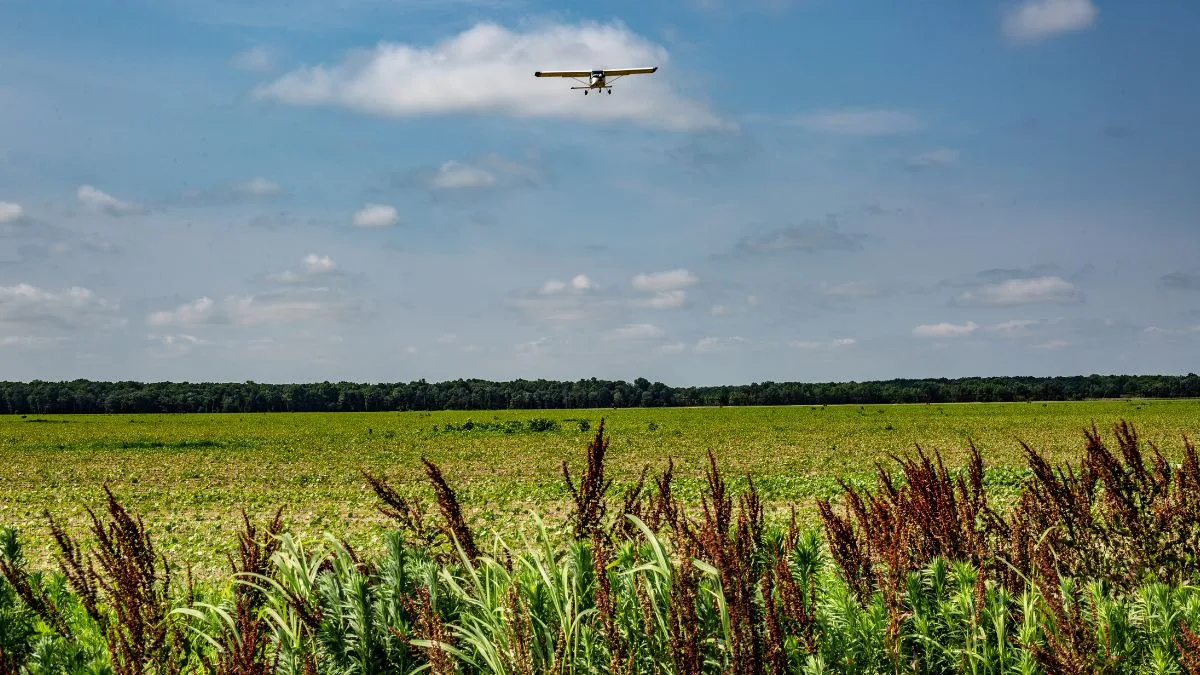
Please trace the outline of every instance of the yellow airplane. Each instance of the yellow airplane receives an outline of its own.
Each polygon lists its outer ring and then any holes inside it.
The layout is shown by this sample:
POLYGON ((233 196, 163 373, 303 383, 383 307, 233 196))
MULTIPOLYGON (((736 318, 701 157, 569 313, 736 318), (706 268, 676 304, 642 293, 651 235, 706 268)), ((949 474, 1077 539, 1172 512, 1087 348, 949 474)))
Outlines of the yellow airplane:
POLYGON ((611 81, 623 76, 638 74, 648 74, 656 72, 658 66, 650 67, 618 69, 598 69, 587 71, 538 71, 534 73, 535 77, 558 77, 571 78, 583 82, 581 78, 588 77, 589 79, 585 86, 571 87, 572 90, 583 90, 586 96, 591 89, 606 90, 610 96, 612 92, 611 81))

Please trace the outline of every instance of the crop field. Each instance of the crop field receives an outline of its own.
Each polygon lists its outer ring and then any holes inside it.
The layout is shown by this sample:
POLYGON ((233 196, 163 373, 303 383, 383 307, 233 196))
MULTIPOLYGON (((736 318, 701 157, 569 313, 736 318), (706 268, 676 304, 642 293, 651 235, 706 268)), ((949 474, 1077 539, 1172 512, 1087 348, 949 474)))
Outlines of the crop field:
POLYGON ((0 417, 0 524, 20 527, 34 567, 49 566, 52 541, 43 512, 48 510, 75 533, 85 530, 86 507, 102 510, 105 483, 134 512, 142 516, 160 551, 173 561, 192 561, 197 577, 223 573, 243 507, 259 521, 281 505, 289 529, 309 538, 330 530, 364 551, 379 551, 388 525, 360 471, 385 474, 399 491, 422 495, 429 507, 433 499, 419 459, 434 461, 456 490, 476 528, 516 537, 532 525, 531 510, 550 517, 569 508, 560 465, 566 460, 576 477, 602 416, 611 443, 607 465, 618 490, 635 479, 646 463, 652 476, 674 460, 677 490, 684 499, 698 499, 709 449, 737 491, 750 473, 770 515, 781 516, 792 503, 803 520, 815 521, 814 497, 838 495, 837 477, 862 486, 872 483, 874 462, 915 449, 938 450, 951 468, 962 462, 972 439, 983 455, 989 489, 1001 496, 1024 476, 1021 440, 1057 461, 1077 461, 1083 449, 1083 429, 1095 423, 1107 438, 1113 425, 1124 418, 1173 460, 1182 448, 1182 436, 1200 438, 1200 400, 1139 400, 1072 403, 830 406, 402 413, 14 416, 0 417))

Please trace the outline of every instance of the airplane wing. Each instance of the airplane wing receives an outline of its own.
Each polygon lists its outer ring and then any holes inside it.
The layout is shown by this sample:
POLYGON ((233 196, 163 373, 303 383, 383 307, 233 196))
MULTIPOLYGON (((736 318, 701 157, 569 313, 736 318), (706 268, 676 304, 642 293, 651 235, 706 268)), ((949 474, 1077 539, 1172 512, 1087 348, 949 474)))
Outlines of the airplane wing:
POLYGON ((604 72, 606 76, 618 76, 638 74, 648 74, 656 72, 657 66, 653 67, 634 68, 620 69, 605 69, 604 72))
POLYGON ((580 71, 537 71, 534 73, 535 77, 558 77, 577 78, 590 76, 591 71, 584 70, 580 71))

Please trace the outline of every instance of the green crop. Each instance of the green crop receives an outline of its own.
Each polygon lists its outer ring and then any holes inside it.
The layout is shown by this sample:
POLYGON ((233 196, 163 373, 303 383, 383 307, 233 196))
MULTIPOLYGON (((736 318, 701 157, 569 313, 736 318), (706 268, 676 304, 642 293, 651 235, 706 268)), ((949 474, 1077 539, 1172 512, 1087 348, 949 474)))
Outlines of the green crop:
POLYGON ((0 520, 29 534, 29 564, 41 569, 52 565, 49 531, 42 511, 49 509, 69 528, 86 524, 85 505, 102 502, 105 483, 141 515, 163 554, 193 561, 197 579, 224 573, 232 546, 228 533, 240 525, 239 509, 261 514, 282 505, 290 529, 302 536, 335 530, 361 551, 384 552, 387 521, 376 509, 361 472, 385 473, 398 491, 430 497, 420 457, 428 457, 454 481, 472 526, 506 535, 535 534, 525 515, 532 509, 551 517, 569 508, 570 498, 560 478, 564 459, 574 473, 580 469, 579 451, 603 416, 610 436, 609 471, 617 491, 633 483, 645 464, 655 473, 674 460, 676 493, 683 502, 698 503, 709 449, 728 472, 731 489, 740 489, 751 474, 770 518, 778 518, 794 502, 802 522, 816 522, 815 498, 839 495, 838 477, 856 486, 871 483, 875 462, 920 446, 941 452, 950 467, 963 464, 972 439, 989 465, 984 482, 998 495, 1010 494, 1026 472, 1018 441, 1024 440, 1054 461, 1078 460, 1083 429, 1095 423, 1103 429, 1125 418, 1170 453, 1183 433, 1200 437, 1200 402, 1183 400, 1040 403, 437 412, 0 416, 0 520))

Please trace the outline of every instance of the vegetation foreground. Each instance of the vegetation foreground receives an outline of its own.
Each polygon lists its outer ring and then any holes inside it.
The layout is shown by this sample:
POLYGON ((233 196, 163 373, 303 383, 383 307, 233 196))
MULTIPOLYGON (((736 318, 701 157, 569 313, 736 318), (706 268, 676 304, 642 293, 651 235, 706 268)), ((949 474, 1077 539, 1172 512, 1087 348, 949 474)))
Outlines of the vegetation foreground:
POLYGON ((673 465, 618 492, 605 470, 608 441, 601 421, 579 472, 562 463, 560 477, 571 498, 567 543, 556 543, 542 525, 539 536, 516 543, 482 537, 466 522, 457 494, 436 463, 423 463, 437 500, 434 509, 397 492, 383 475, 364 474, 381 513, 393 521, 384 555, 364 557, 333 532, 318 542, 299 540, 286 530, 280 510, 262 523, 246 518, 223 585, 195 584, 175 573, 142 524, 110 491, 102 514, 91 513, 89 550, 47 511, 60 569, 52 574, 28 569, 18 531, 7 529, 0 538, 0 673, 415 673, 695 673, 874 672, 1068 673, 1113 672, 1200 673, 1200 459, 1186 436, 1175 464, 1123 422, 1114 429, 1115 446, 1091 429, 1078 466, 1053 466, 1041 452, 1021 444, 1028 472, 1011 507, 999 508, 988 498, 982 455, 972 446, 964 471, 947 471, 939 454, 894 458, 897 473, 880 464, 872 491, 843 485, 842 506, 819 499, 820 528, 769 525, 754 480, 735 496, 711 452, 699 508, 689 508, 675 495, 673 465))

